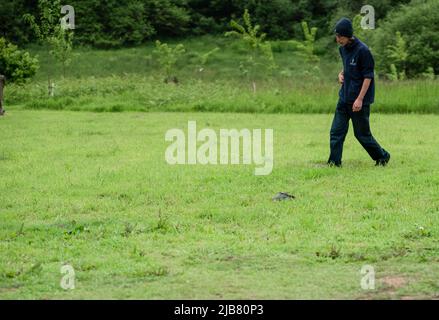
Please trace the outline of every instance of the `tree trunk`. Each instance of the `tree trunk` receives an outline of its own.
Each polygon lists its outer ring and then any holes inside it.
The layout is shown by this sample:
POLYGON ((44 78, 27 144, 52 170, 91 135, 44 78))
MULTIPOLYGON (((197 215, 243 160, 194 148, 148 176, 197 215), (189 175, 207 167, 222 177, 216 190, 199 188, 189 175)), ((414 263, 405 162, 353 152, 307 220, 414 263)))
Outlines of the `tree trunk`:
POLYGON ((55 85, 50 79, 50 77, 48 77, 48 95, 51 97, 55 96, 54 95, 54 89, 55 85))
POLYGON ((5 83, 5 76, 1 75, 0 76, 0 116, 4 114, 3 103, 3 91, 5 83))

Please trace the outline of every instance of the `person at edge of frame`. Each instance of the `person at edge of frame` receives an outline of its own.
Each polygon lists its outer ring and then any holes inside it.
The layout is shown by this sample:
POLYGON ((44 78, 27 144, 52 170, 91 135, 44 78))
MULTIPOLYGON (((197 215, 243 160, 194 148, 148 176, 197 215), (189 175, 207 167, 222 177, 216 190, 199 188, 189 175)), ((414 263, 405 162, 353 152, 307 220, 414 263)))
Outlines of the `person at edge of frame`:
POLYGON ((328 161, 328 166, 334 166, 341 167, 342 161, 343 144, 349 127, 349 120, 352 120, 355 137, 375 162, 375 166, 386 166, 390 159, 390 153, 380 146, 371 133, 369 121, 370 113, 370 107, 374 100, 375 91, 374 72, 374 59, 369 49, 366 45, 353 35, 353 29, 352 22, 346 18, 342 18, 337 23, 335 29, 336 42, 340 45, 339 50, 343 63, 343 69, 338 76, 339 83, 342 85, 339 92, 339 98, 332 124, 330 132, 330 155, 328 161))

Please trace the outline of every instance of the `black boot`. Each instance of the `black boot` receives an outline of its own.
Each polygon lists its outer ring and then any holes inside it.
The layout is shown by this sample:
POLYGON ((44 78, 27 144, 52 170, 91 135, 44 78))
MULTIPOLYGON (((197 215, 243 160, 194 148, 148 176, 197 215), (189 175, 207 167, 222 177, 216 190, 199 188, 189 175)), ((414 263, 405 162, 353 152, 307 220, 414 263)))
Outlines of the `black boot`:
POLYGON ((341 167, 341 165, 342 167, 341 162, 336 162, 332 160, 329 160, 327 163, 329 167, 335 167, 333 166, 337 167, 341 167))
POLYGON ((385 158, 384 158, 376 160, 376 162, 375 166, 386 166, 388 163, 390 159, 390 153, 386 153, 389 155, 385 158))

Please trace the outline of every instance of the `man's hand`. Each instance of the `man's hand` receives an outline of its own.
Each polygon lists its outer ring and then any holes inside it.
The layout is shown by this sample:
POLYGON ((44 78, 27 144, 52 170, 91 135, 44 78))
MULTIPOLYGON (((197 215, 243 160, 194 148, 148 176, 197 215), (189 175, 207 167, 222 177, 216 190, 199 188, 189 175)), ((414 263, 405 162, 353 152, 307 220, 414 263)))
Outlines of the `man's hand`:
POLYGON ((344 82, 344 73, 345 72, 341 71, 338 76, 338 80, 340 84, 343 84, 344 82))
POLYGON ((365 78, 363 82, 361 90, 357 98, 354 103, 352 108, 353 112, 357 112, 361 110, 363 105, 363 99, 367 92, 370 86, 372 79, 368 78, 365 78))
POLYGON ((363 101, 362 99, 358 98, 357 98, 354 103, 352 108, 353 112, 358 112, 362 109, 363 101))

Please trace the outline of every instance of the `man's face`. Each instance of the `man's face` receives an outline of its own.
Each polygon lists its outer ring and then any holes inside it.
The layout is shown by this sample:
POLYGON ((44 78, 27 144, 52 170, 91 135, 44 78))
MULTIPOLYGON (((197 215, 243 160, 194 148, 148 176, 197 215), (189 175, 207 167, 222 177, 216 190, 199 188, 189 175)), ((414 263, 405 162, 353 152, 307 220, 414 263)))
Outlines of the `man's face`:
POLYGON ((344 36, 339 36, 341 35, 336 34, 336 41, 339 45, 344 46, 348 44, 349 40, 349 38, 344 36))

